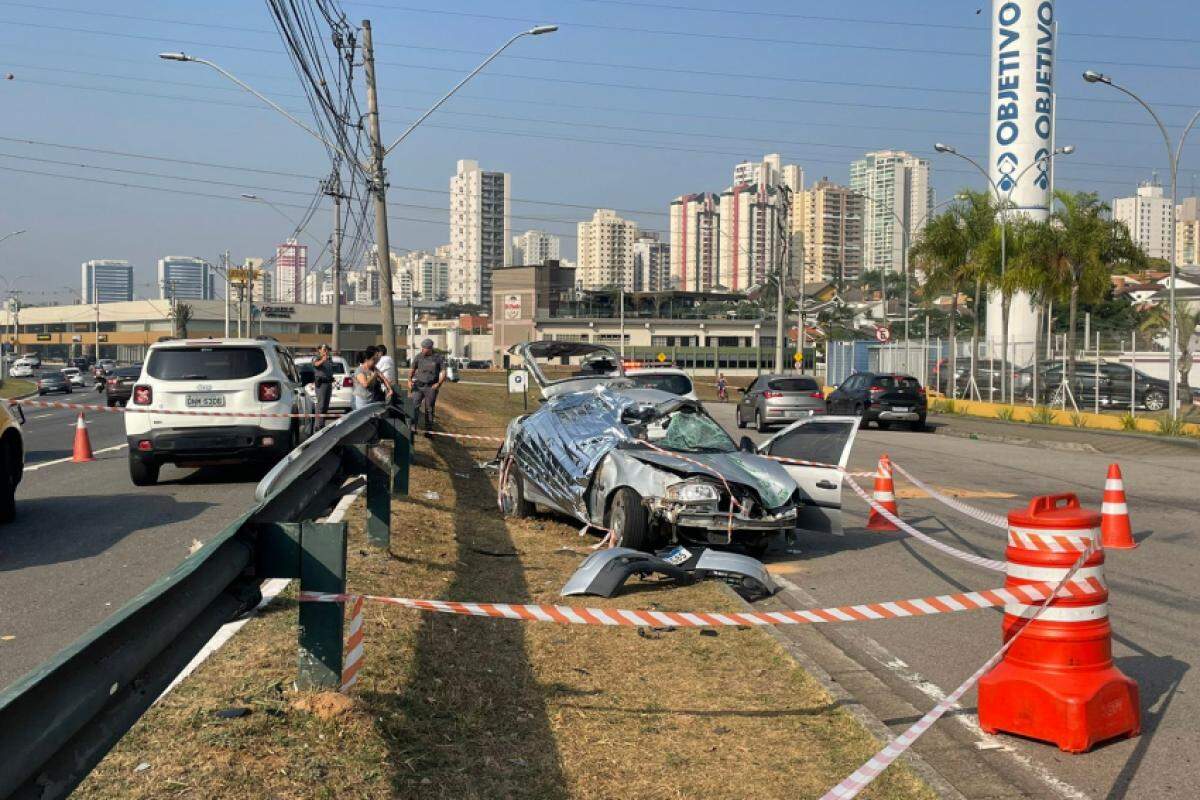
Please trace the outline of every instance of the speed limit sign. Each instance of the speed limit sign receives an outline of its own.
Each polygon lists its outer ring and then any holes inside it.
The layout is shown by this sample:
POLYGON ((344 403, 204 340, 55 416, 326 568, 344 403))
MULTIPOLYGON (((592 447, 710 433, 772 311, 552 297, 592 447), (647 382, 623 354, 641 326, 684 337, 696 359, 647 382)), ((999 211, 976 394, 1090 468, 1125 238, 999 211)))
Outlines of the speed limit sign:
POLYGON ((875 337, 879 342, 884 343, 890 341, 891 337, 890 329, 884 326, 877 326, 875 332, 875 337))

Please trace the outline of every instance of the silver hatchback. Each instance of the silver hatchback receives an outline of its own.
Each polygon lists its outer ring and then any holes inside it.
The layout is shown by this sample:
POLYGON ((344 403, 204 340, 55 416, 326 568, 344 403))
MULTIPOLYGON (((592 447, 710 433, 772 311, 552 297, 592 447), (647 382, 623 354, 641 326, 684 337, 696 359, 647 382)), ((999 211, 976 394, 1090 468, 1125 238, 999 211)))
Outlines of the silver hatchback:
POLYGON ((790 424, 798 419, 826 412, 825 399, 818 381, 813 377, 796 375, 763 374, 747 387, 738 389, 743 395, 736 408, 736 419, 738 428, 744 428, 751 424, 760 432, 765 432, 773 426, 790 424))

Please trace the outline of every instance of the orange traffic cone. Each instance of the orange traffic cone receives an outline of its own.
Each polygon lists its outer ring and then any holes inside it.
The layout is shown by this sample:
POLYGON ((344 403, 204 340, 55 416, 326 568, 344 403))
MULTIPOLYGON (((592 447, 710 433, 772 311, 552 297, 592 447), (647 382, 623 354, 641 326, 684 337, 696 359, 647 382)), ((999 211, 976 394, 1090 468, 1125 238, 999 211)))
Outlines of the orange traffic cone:
MULTIPOLYGON (((899 512, 895 496, 890 461, 887 455, 883 454, 879 461, 874 485, 873 498, 876 503, 891 512, 894 516, 899 517, 899 512)), ((877 531, 899 531, 898 527, 876 510, 872 504, 868 520, 867 529, 877 531)))
POLYGON ((72 460, 73 463, 83 463, 95 461, 83 412, 80 412, 77 421, 72 460))
POLYGON ((1118 464, 1114 463, 1109 467, 1103 495, 1101 515, 1101 536, 1103 547, 1111 549, 1134 549, 1137 545, 1132 536, 1131 525, 1123 483, 1122 475, 1118 464))

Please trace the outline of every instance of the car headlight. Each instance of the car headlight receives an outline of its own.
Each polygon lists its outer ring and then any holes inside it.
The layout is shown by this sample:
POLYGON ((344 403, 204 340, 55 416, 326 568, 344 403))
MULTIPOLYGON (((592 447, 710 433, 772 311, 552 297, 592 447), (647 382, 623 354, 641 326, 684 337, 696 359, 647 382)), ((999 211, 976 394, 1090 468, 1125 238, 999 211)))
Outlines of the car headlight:
POLYGON ((685 481, 668 486, 664 494, 664 499, 671 502, 688 503, 694 503, 715 502, 719 500, 719 493, 716 487, 710 483, 702 481, 685 481))

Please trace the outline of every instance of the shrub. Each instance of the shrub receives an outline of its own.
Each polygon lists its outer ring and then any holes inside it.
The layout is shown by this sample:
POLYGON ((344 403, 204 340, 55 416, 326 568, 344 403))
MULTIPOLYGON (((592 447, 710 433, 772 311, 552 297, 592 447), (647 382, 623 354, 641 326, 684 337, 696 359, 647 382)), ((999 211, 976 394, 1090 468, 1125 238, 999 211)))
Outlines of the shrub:
POLYGON ((1120 424, 1123 431, 1136 431, 1138 430, 1136 417, 1130 412, 1126 412, 1120 416, 1120 424))
POLYGON ((1050 425, 1054 423, 1054 412, 1049 406, 1039 405, 1033 408, 1028 421, 1032 424, 1050 425))
POLYGON ((956 413, 956 405, 954 399, 938 399, 932 404, 931 409, 932 413, 947 414, 951 414, 956 413))
POLYGON ((1087 418, 1082 412, 1074 412, 1070 414, 1070 421, 1072 426, 1076 428, 1082 428, 1086 427, 1087 418))
POLYGON ((1011 406, 1006 406, 997 410, 997 418, 1006 422, 1013 422, 1015 419, 1015 408, 1011 406))
POLYGON ((1182 420, 1175 419, 1171 419, 1170 416, 1165 415, 1156 420, 1157 434, 1165 436, 1181 436, 1184 432, 1184 424, 1182 420))

